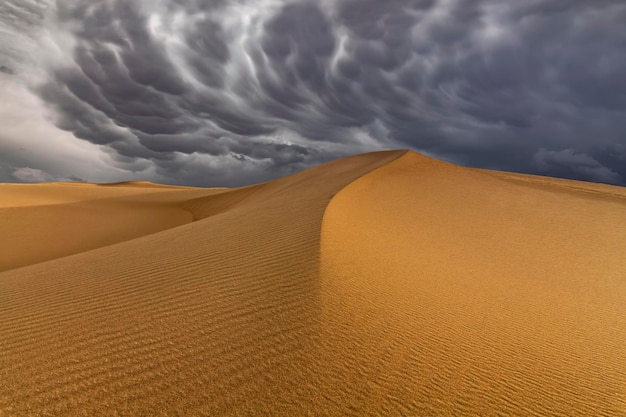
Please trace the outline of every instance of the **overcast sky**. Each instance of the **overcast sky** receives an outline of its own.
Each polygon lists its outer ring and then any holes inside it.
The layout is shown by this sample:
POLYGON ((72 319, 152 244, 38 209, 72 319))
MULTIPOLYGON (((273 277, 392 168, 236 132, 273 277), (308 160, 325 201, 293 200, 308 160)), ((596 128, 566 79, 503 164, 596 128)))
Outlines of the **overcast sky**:
POLYGON ((618 0, 56 0, 0 0, 0 182, 24 182, 71 180, 106 182, 139 179, 165 183, 211 186, 236 186, 282 176, 342 156, 381 149, 410 148, 438 158, 466 165, 626 185, 626 1, 618 0))

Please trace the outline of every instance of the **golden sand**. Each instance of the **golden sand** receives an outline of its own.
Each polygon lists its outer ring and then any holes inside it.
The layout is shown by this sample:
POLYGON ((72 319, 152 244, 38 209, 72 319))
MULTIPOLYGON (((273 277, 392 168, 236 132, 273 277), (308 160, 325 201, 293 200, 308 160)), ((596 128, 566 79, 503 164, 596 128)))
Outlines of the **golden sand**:
POLYGON ((111 186, 78 184, 0 185, 0 299, 0 416, 100 416, 253 415, 456 416, 626 416, 626 190, 619 187, 464 168, 436 161, 411 152, 393 151, 354 156, 267 183, 232 190, 164 187, 142 183, 123 183, 111 186))

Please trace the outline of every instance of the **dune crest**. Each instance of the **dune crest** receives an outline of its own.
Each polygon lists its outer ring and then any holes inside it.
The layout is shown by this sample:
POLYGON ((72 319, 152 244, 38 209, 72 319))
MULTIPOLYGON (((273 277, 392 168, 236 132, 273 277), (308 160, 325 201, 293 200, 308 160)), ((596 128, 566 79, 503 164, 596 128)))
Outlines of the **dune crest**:
POLYGON ((463 168, 405 151, 391 151, 351 156, 275 181, 234 189, 121 186, 24 186, 14 197, 20 204, 0 206, 22 224, 11 233, 22 249, 13 251, 9 238, 0 243, 22 263, 0 273, 0 415, 119 415, 123 416, 218 415, 387 415, 391 416, 528 415, 618 415, 626 413, 626 332, 623 328, 626 260, 625 224, 626 194, 622 188, 463 168), (70 234, 70 246, 51 240, 60 233, 70 234))
POLYGON ((121 181, 123 182, 107 183, 103 183, 93 184, 102 187, 125 187, 146 188, 192 188, 190 187, 184 187, 172 186, 163 184, 159 184, 148 181, 121 181))

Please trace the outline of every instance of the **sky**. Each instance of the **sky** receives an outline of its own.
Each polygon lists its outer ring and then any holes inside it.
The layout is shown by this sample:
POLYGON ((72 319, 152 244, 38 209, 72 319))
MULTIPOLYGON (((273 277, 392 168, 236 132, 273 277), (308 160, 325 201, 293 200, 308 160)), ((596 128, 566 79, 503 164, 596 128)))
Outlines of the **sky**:
POLYGON ((378 150, 407 148, 460 165, 626 185, 626 3, 622 0, 59 0, 1 0, 0 5, 0 182, 82 181, 101 182, 140 180, 195 186, 240 186, 287 175, 342 156, 378 150))

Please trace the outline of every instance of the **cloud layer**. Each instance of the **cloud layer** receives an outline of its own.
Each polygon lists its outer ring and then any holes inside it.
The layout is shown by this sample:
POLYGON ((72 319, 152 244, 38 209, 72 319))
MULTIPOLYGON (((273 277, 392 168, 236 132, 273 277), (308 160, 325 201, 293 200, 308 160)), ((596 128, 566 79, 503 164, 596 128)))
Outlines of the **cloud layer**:
MULTIPOLYGON (((28 0, 10 0, 27 24, 36 27, 57 45, 56 54, 40 62, 44 74, 29 84, 48 109, 56 127, 85 142, 95 145, 115 170, 158 181, 199 185, 239 185, 284 175, 339 156, 376 149, 406 147, 466 165, 621 184, 626 180, 625 150, 626 144, 626 32, 621 28, 626 20, 626 4, 620 1, 535 0, 531 1, 459 0, 216 1, 212 0, 70 0, 56 3, 28 0)), ((6 70, 0 77, 13 77, 12 62, 1 63, 6 70)))

